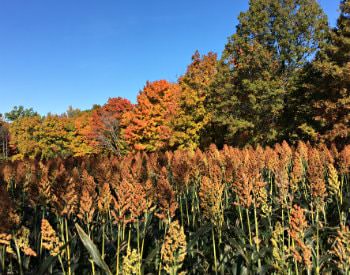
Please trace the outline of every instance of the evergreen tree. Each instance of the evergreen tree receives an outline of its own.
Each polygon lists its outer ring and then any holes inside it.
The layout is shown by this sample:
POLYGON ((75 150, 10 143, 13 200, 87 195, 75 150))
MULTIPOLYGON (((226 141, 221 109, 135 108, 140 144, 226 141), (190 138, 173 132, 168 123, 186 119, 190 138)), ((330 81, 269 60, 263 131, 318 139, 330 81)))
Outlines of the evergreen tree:
POLYGON ((250 0, 248 11, 240 14, 236 34, 230 37, 222 56, 222 65, 217 76, 218 80, 212 89, 209 103, 215 110, 213 111, 216 116, 216 124, 226 131, 224 142, 237 145, 264 143, 271 143, 284 136, 283 121, 286 102, 290 94, 295 88, 296 79, 299 71, 314 56, 325 36, 328 27, 326 17, 316 0, 250 0), (216 97, 223 101, 219 102, 216 97))

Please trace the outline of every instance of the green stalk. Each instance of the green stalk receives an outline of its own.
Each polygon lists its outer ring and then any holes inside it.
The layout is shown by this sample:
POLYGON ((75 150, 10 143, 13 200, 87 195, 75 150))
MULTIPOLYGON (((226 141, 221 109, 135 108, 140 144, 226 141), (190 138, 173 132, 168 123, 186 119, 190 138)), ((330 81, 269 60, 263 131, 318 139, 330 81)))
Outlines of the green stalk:
POLYGON ((246 207, 247 226, 248 224, 249 239, 250 244, 252 247, 252 237, 250 223, 249 211, 246 207))
POLYGON ((123 224, 122 233, 122 241, 126 240, 125 239, 126 226, 124 222, 123 224))
MULTIPOLYGON (((40 245, 39 252, 40 250, 40 255, 42 255, 42 238, 40 233, 40 245)), ((45 213, 44 212, 46 211, 43 211, 42 214, 42 221, 45 217, 45 213)))
POLYGON ((17 244, 17 240, 15 238, 14 240, 16 249, 16 253, 17 255, 20 274, 21 275, 25 274, 23 272, 22 262, 19 248, 17 244))
MULTIPOLYGON (((91 266, 92 272, 93 275, 95 275, 95 266, 94 261, 90 259, 91 266)), ((88 233, 88 235, 91 240, 93 240, 92 235, 91 237, 91 232, 89 222, 87 225, 88 233)))
POLYGON ((146 231, 147 228, 146 228, 148 220, 148 214, 146 211, 144 225, 143 236, 142 241, 140 255, 141 260, 143 256, 144 244, 145 239, 146 231))
POLYGON ((311 201, 311 216, 313 226, 315 222, 314 219, 314 211, 313 204, 311 201))
POLYGON ((66 275, 66 273, 62 259, 61 255, 58 255, 58 257, 61 267, 63 274, 66 275))
POLYGON ((70 252, 69 239, 69 235, 67 219, 65 217, 64 221, 65 229, 65 241, 67 245, 66 252, 67 250, 67 255, 68 271, 68 275, 71 275, 71 265, 70 252))
MULTIPOLYGON (((299 273, 298 267, 298 263, 293 257, 293 260, 294 262, 296 275, 300 274, 299 273)), ((292 246, 294 249, 295 245, 294 240, 292 240, 292 246)))
POLYGON ((182 196, 181 195, 179 196, 180 204, 179 202, 180 206, 180 213, 181 221, 181 225, 184 226, 183 210, 182 201, 182 196))
POLYGON ((227 185, 225 184, 224 192, 225 194, 225 208, 228 208, 229 206, 229 198, 227 185))
POLYGON ((121 226, 119 221, 118 220, 118 225, 117 240, 117 252, 116 267, 116 275, 119 275, 119 260, 120 254, 119 256, 120 252, 120 234, 121 226))
MULTIPOLYGON (((137 244, 138 254, 141 255, 140 246, 140 233, 139 222, 139 218, 137 221, 137 244)), ((139 274, 141 274, 141 267, 142 261, 142 257, 140 257, 139 264, 139 274)))
MULTIPOLYGON (((255 224, 256 238, 256 246, 258 254, 259 254, 260 249, 259 238, 259 229, 258 225, 257 212, 255 204, 254 205, 254 220, 255 224)), ((261 269, 261 260, 259 255, 258 257, 258 270, 260 273, 261 269)))
POLYGON ((190 226, 190 220, 188 206, 188 189, 186 189, 186 195, 185 206, 186 210, 187 222, 188 226, 190 226))
POLYGON ((338 198, 336 198, 337 209, 338 211, 340 225, 343 225, 342 216, 342 215, 339 204, 338 198))
POLYGON ((137 246, 138 252, 140 255, 140 235, 139 222, 139 218, 137 221, 137 246))
MULTIPOLYGON (((281 205, 281 218, 282 228, 284 228, 284 212, 283 205, 281 205)), ((281 247, 284 247, 285 238, 283 233, 282 238, 283 242, 283 246, 281 247)))
POLYGON ((2 253, 1 261, 1 265, 2 267, 1 271, 5 274, 5 263, 6 249, 4 245, 1 249, 2 250, 1 254, 2 253))
POLYGON ((317 207, 316 212, 316 235, 317 233, 316 244, 316 274, 318 275, 320 270, 319 261, 319 212, 317 207))
POLYGON ((193 194, 192 202, 191 206, 192 214, 191 212, 192 216, 192 227, 195 228, 195 222, 196 214, 195 216, 196 208, 196 191, 194 191, 193 194))
POLYGON ((238 205, 238 209, 240 221, 241 226, 242 230, 243 231, 244 231, 244 227, 242 213, 241 207, 242 206, 238 205))
POLYGON ((129 250, 130 249, 131 237, 131 230, 132 232, 131 224, 129 224, 128 237, 128 242, 127 249, 129 250))
POLYGON ((212 229, 212 240, 213 244, 212 242, 213 248, 214 264, 215 275, 216 273, 217 275, 217 261, 216 250, 215 241, 214 226, 212 229))
POLYGON ((94 275, 95 273, 95 267, 93 262, 94 261, 90 259, 92 270, 92 274, 94 275))
POLYGON ((105 221, 103 217, 102 232, 102 247, 101 252, 102 250, 102 256, 101 256, 103 260, 105 257, 105 221))

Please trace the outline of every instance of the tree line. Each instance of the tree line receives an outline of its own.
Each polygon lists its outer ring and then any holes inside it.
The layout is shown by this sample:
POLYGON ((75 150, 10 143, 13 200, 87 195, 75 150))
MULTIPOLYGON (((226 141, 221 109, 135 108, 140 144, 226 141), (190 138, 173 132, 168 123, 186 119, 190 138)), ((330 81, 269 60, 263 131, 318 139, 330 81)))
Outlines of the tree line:
POLYGON ((339 148, 349 143, 350 95, 350 0, 340 1, 340 14, 335 28, 330 28, 326 15, 316 0, 250 0, 248 10, 240 14, 235 33, 229 38, 220 57, 215 53, 201 54, 197 51, 192 57, 192 61, 183 75, 174 83, 164 80, 147 82, 138 95, 136 105, 123 98, 111 98, 102 106, 95 105, 89 110, 69 109, 65 114, 41 116, 32 109, 26 109, 20 106, 5 114, 5 119, 0 119, 0 153, 3 157, 26 158, 42 158, 78 156, 107 152, 120 155, 128 151, 144 151, 149 152, 182 149, 204 149, 214 142, 220 149, 225 144, 241 147, 248 145, 269 145, 286 140, 292 144, 300 140, 306 140, 312 143, 336 144, 339 148))

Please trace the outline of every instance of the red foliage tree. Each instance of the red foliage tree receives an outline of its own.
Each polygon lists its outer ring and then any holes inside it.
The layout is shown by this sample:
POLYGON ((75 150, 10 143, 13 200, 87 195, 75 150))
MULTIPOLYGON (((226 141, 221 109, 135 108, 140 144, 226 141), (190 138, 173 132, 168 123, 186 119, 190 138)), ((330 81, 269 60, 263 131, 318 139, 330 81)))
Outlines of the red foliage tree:
POLYGON ((125 145, 123 139, 121 135, 120 122, 124 113, 132 110, 133 106, 129 100, 123 98, 117 97, 119 98, 110 98, 106 104, 99 108, 94 110, 91 117, 91 134, 93 139, 97 140, 100 145, 109 151, 119 154, 125 149, 125 145))

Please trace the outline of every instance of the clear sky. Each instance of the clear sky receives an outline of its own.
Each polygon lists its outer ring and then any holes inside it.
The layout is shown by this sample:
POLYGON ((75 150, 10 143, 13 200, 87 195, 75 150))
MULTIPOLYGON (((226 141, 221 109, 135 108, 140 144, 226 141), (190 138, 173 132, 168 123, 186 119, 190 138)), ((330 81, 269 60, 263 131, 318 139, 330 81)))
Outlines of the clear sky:
MULTIPOLYGON (((126 97, 135 103, 137 94, 147 80, 167 79, 174 82, 185 70, 193 53, 197 49, 202 53, 213 51, 221 53, 228 37, 234 33, 238 14, 247 9, 248 0, 146 0, 0 0, 0 114, 9 111, 15 105, 24 105, 44 114, 50 111, 54 113, 63 113, 69 105, 86 110, 94 104, 104 104, 109 97, 126 97)), ((338 15, 338 0, 319 0, 327 15, 333 26, 338 15)))

